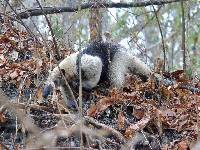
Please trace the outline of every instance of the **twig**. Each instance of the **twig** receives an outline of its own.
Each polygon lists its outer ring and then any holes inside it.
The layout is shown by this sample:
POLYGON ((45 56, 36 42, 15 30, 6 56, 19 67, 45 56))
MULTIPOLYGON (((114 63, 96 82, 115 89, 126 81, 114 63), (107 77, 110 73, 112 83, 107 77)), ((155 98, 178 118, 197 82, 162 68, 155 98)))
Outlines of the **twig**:
MULTIPOLYGON (((82 98, 83 100, 82 95, 82 78, 81 63, 82 52, 81 47, 81 39, 79 36, 79 47, 78 62, 78 66, 79 70, 78 68, 79 82, 79 107, 80 123, 80 138, 81 136, 80 145, 80 149, 83 150, 83 105, 82 98)), ((81 7, 81 1, 79 1, 78 10, 79 14, 80 13, 81 7)), ((79 29, 80 31, 80 28, 79 29)))
POLYGON ((0 17, 1 15, 6 17, 10 19, 8 20, 15 21, 23 26, 20 21, 21 20, 19 20, 14 17, 10 16, 7 14, 0 12, 0 17))
MULTIPOLYGON (((166 59, 166 53, 164 39, 163 34, 160 23, 157 13, 159 11, 156 11, 156 10, 153 4, 152 3, 152 7, 154 11, 155 15, 158 25, 159 28, 162 41, 163 53, 164 57, 163 55, 164 59, 162 71, 164 72, 165 71, 166 59)), ((153 3, 153 1, 151 0, 150 1, 153 3)))
MULTIPOLYGON (((43 41, 46 48, 48 48, 47 45, 47 44, 42 34, 39 30, 37 26, 33 20, 34 19, 30 18, 31 21, 36 29, 36 30, 39 34, 43 41)), ((20 1, 19 2, 23 7, 26 11, 27 9, 23 3, 24 2, 20 1)), ((29 13, 28 15, 31 17, 29 13)))
POLYGON ((80 119, 78 115, 74 114, 52 114, 55 116, 59 118, 63 118, 67 123, 71 123, 76 124, 74 123, 78 122, 79 118, 80 119))
MULTIPOLYGON (((107 134, 108 132, 109 136, 111 134, 117 137, 118 141, 122 143, 126 142, 125 141, 125 140, 122 134, 113 128, 110 127, 104 124, 98 122, 94 119, 88 116, 84 116, 86 117, 83 117, 83 122, 86 127, 89 127, 87 126, 92 127, 89 125, 95 126, 93 127, 99 130, 105 130, 107 134)), ((80 124, 80 120, 79 122, 80 118, 76 115, 70 114, 53 114, 56 116, 60 118, 62 117, 65 120, 74 124, 80 124)))
MULTIPOLYGON (((49 107, 36 105, 37 104, 29 104, 28 107, 35 110, 44 110, 50 112, 50 111, 49 107)), ((13 102, 12 104, 18 109, 26 109, 27 105, 28 104, 20 103, 13 102)))
POLYGON ((118 131, 113 128, 110 127, 104 124, 100 123, 96 121, 92 118, 88 116, 85 116, 84 119, 84 124, 89 124, 87 123, 91 124, 98 129, 102 129, 106 131, 106 133, 107 131, 109 135, 111 134, 115 136, 119 142, 120 143, 125 143, 126 140, 125 139, 123 135, 118 131))
POLYGON ((182 44, 181 48, 182 46, 183 56, 183 70, 186 71, 186 56, 185 41, 185 19, 184 8, 184 4, 183 0, 181 1, 181 5, 182 19, 182 44))

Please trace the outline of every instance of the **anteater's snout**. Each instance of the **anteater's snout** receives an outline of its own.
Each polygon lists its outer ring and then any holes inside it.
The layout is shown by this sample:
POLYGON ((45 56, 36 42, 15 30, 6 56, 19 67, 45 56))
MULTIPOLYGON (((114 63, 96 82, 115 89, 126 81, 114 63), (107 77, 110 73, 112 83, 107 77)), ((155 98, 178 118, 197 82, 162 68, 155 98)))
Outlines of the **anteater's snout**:
POLYGON ((43 97, 43 98, 47 98, 51 93, 52 95, 53 90, 53 86, 50 84, 46 85, 45 86, 42 93, 43 97))

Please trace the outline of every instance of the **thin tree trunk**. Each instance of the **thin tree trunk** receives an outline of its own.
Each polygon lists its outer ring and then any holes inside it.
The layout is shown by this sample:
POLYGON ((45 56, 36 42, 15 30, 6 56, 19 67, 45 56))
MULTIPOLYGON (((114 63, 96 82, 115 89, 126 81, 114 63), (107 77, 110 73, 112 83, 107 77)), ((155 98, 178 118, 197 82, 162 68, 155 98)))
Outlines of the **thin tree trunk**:
POLYGON ((181 1, 181 5, 182 15, 182 44, 181 48, 182 46, 183 56, 183 70, 186 71, 186 55, 185 40, 185 20, 184 7, 184 3, 185 2, 181 1))
MULTIPOLYGON (((90 11, 89 25, 90 33, 90 41, 99 40, 103 39, 102 38, 102 13, 100 9, 97 9, 91 8, 90 11)), ((101 0, 91 0, 91 2, 98 2, 101 0)))

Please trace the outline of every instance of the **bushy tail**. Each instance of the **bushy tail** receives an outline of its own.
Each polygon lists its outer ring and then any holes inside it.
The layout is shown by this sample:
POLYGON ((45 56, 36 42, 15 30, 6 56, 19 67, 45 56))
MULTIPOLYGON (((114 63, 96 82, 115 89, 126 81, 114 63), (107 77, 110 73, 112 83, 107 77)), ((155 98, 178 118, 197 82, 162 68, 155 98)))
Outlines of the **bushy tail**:
POLYGON ((114 87, 119 88, 123 87, 125 79, 125 74, 129 72, 133 74, 137 75, 144 81, 146 81, 149 76, 151 72, 150 68, 143 62, 139 59, 137 58, 133 55, 126 51, 122 51, 118 53, 117 53, 114 58, 112 62, 111 61, 110 70, 110 77, 111 85, 114 87))
POLYGON ((130 55, 129 59, 130 59, 129 67, 128 67, 131 73, 134 74, 138 75, 143 81, 146 81, 151 73, 151 71, 149 67, 142 61, 138 58, 136 56, 130 55))

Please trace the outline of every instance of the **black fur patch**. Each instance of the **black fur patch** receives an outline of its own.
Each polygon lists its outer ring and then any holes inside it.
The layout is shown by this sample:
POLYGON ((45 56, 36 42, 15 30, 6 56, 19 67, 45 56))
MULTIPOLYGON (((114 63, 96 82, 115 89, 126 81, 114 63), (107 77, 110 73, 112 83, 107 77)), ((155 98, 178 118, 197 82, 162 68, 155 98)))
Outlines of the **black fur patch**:
MULTIPOLYGON (((115 54, 120 47, 120 45, 112 43, 105 42, 101 41, 95 41, 91 43, 82 51, 82 53, 77 57, 82 57, 83 54, 92 55, 90 56, 95 56, 99 57, 102 61, 103 66, 101 75, 100 79, 100 83, 102 81, 109 81, 109 61, 112 61, 115 54)), ((77 60, 77 65, 78 67, 78 58, 77 60)), ((76 68, 80 69, 79 68, 79 67, 76 68)))

